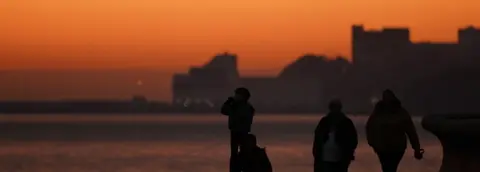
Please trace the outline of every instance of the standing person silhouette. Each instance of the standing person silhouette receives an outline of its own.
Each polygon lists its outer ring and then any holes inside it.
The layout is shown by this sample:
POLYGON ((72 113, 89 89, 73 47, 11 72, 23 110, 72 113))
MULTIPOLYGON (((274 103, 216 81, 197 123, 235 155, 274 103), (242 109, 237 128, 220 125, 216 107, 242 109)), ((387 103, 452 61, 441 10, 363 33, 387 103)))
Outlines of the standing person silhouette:
POLYGON ((421 148, 418 136, 413 122, 411 117, 408 113, 402 106, 400 101, 391 90, 384 90, 382 100, 377 103, 373 112, 369 118, 366 125, 366 131, 368 144, 371 146, 379 158, 383 172, 396 172, 407 147, 407 136, 414 151, 416 159, 422 159, 424 150, 421 148))
POLYGON ((234 97, 229 97, 223 105, 221 109, 221 114, 228 116, 228 125, 230 132, 230 145, 231 149, 230 162, 230 172, 240 172, 241 168, 239 164, 238 159, 240 145, 244 143, 246 138, 250 132, 254 114, 255 110, 251 104, 248 101, 250 97, 250 93, 248 89, 242 87, 235 89, 234 93, 235 93, 234 97))
POLYGON ((351 119, 348 118, 342 111, 342 103, 338 100, 334 100, 330 102, 329 107, 330 112, 324 117, 320 121, 316 127, 312 151, 314 158, 314 172, 347 172, 351 161, 354 160, 354 154, 358 144, 358 137, 356 129, 351 119))

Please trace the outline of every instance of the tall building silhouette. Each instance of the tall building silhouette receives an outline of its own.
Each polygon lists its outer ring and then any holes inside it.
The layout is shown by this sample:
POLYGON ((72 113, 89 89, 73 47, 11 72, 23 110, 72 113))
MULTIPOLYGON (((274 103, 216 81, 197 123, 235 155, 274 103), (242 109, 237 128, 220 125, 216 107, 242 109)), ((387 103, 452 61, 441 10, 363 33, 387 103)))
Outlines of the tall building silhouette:
POLYGON ((377 72, 377 71, 387 67, 386 65, 394 61, 398 61, 400 57, 405 54, 397 54, 400 52, 406 52, 410 43, 410 33, 408 28, 385 28, 381 30, 377 31, 366 31, 362 25, 354 25, 352 28, 352 56, 353 63, 356 67, 361 68, 367 72, 377 72))
POLYGON ((362 25, 354 25, 352 28, 352 59, 358 81, 367 85, 368 90, 363 91, 372 93, 377 92, 384 88, 392 88, 400 91, 406 86, 422 78, 431 77, 440 73, 445 72, 453 68, 461 68, 470 65, 476 65, 480 64, 478 59, 480 30, 470 27, 459 29, 458 34, 458 42, 412 42, 410 39, 410 33, 408 28, 384 28, 380 30, 365 30, 362 25))
POLYGON ((468 27, 458 30, 458 38, 459 44, 461 44, 463 48, 463 55, 467 57, 471 61, 468 61, 468 63, 475 64, 480 64, 480 51, 479 46, 480 48, 480 29, 478 29, 472 26, 468 26, 468 27))

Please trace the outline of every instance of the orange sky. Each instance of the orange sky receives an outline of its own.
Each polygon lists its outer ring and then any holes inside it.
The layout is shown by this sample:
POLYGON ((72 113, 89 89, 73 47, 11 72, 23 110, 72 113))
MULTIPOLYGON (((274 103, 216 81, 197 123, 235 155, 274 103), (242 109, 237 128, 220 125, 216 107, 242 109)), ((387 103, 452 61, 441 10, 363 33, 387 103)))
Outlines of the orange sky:
POLYGON ((268 69, 278 69, 304 53, 311 52, 332 55, 340 54, 349 56, 350 26, 361 22, 371 29, 383 26, 408 26, 412 28, 412 40, 455 41, 457 28, 472 24, 480 26, 480 11, 474 8, 480 6, 480 1, 472 0, 1 0, 0 5, 0 69, 63 68, 99 68, 154 67, 177 71, 182 70, 190 65, 203 63, 216 53, 227 50, 239 54, 241 70, 268 69))

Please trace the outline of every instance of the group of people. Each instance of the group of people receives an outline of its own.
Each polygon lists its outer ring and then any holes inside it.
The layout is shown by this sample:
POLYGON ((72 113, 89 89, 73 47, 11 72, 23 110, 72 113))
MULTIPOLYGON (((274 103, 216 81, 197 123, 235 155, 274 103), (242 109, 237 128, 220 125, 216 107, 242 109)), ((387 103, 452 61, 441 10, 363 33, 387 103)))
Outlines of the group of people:
MULTIPOLYGON (((391 90, 385 90, 381 101, 377 102, 374 109, 367 122, 366 129, 367 141, 379 158, 383 172, 396 172, 399 164, 404 155, 407 145, 407 136, 414 151, 414 157, 419 160, 423 158, 424 151, 421 147, 415 127, 411 117, 403 107, 400 101, 391 90)), ((332 100, 329 105, 329 113, 321 119, 316 128, 312 150, 314 161, 314 172, 347 172, 350 164, 355 158, 355 153, 358 143, 358 137, 356 127, 350 118, 343 113, 342 108, 342 104, 340 100, 332 100)), ((231 134, 230 141, 231 145, 230 172, 272 172, 272 166, 264 148, 257 146, 255 135, 251 134, 251 127, 255 110, 249 102, 250 92, 245 88, 237 88, 233 97, 229 97, 227 101, 222 105, 221 114, 228 116, 228 124, 231 134)))

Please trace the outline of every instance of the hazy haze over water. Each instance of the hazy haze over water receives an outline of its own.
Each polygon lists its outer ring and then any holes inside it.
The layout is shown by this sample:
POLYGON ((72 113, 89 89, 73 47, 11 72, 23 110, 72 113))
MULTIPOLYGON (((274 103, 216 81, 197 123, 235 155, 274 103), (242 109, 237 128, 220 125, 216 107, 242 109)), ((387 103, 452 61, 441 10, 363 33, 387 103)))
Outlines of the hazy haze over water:
MULTIPOLYGON (((0 140, 0 171, 11 172, 189 172, 193 171, 202 172, 224 172, 228 169, 229 147, 229 138, 225 117, 218 115, 172 115, 152 116, 90 117, 54 116, 24 116, 20 117, 6 116, 0 116, 0 121, 53 121, 65 121, 90 122, 97 121, 108 122, 129 121, 133 122, 152 121, 165 126, 165 131, 157 131, 161 139, 149 141, 142 140, 118 141, 96 141, 92 140, 78 141, 14 141, 0 140)), ((311 146, 313 138, 313 131, 320 116, 297 115, 293 116, 269 115, 258 114, 252 130, 258 135, 259 144, 266 147, 276 172, 312 171, 312 165, 311 146)), ((440 166, 442 157, 441 146, 435 137, 421 128, 419 118, 415 118, 422 144, 426 151, 425 159, 421 161, 414 160, 412 153, 409 149, 401 164, 399 172, 437 172, 440 166)), ((360 143, 356 153, 356 159, 351 166, 351 172, 371 172, 380 171, 378 160, 366 143, 364 131, 366 117, 352 117, 359 133, 360 143)))

